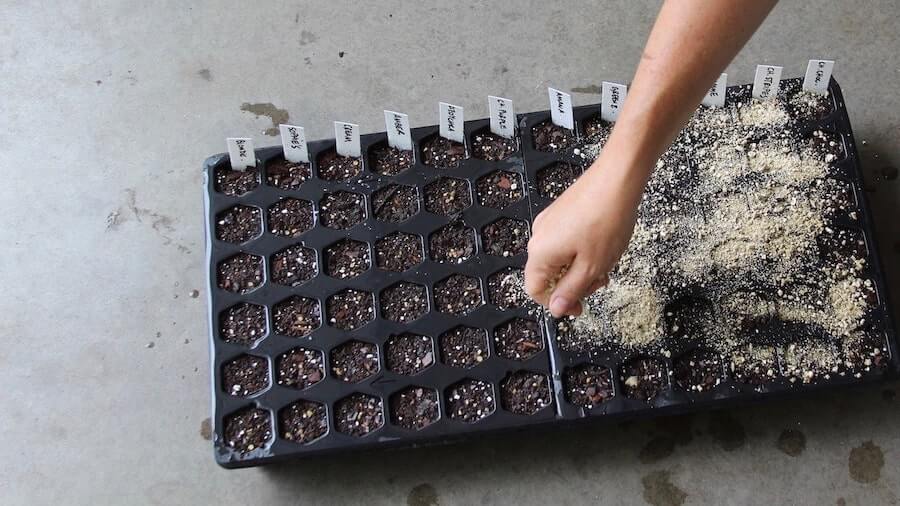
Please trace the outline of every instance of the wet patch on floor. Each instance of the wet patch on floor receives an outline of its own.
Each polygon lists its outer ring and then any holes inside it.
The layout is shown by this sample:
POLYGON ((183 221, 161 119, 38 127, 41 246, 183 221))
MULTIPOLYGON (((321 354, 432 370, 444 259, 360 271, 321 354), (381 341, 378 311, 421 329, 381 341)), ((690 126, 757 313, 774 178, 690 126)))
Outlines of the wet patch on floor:
POLYGON ((709 427, 709 433, 720 447, 726 451, 732 451, 745 445, 746 439, 746 432, 743 426, 727 412, 715 412, 710 414, 709 427))
POLYGON ((640 462, 644 464, 651 464, 667 458, 674 452, 675 442, 670 436, 660 436, 652 439, 640 450, 639 457, 640 462))
POLYGON ((411 489, 407 498, 407 506, 434 506, 438 505, 438 496, 434 487, 428 483, 423 483, 411 489))
POLYGON ((212 426, 210 417, 201 421, 199 432, 202 438, 208 441, 212 439, 212 426))
POLYGON ((884 465, 884 457, 881 448, 869 440, 851 450, 848 461, 848 465, 850 477, 855 481, 866 484, 873 483, 879 479, 881 475, 881 471, 884 465))
POLYGON ((687 497, 686 493, 671 482, 671 476, 669 471, 656 471, 646 475, 642 478, 643 492, 643 497, 645 501, 653 506, 679 506, 683 505, 687 497))
POLYGON ((792 457, 796 457, 803 453, 806 447, 806 437, 801 431, 792 429, 786 429, 781 432, 776 444, 777 448, 784 453, 792 457))
POLYGON ((278 108, 271 103, 249 103, 245 102, 240 106, 240 110, 252 113, 258 117, 263 116, 267 117, 272 121, 272 126, 264 130, 264 134, 270 136, 277 136, 279 133, 279 125, 289 123, 289 114, 287 110, 278 108))

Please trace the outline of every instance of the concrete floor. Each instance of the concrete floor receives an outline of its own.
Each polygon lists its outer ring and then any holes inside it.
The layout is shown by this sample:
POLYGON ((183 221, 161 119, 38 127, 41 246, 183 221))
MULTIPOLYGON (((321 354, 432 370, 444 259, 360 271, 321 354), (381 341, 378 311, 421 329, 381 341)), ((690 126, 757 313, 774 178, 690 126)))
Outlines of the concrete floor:
MULTIPOLYGON (((201 427, 210 409, 200 163, 206 155, 224 150, 225 136, 253 135, 260 146, 279 141, 263 133, 275 120, 306 124, 310 138, 329 137, 332 119, 358 121, 365 131, 382 130, 382 108, 407 111, 415 125, 435 124, 439 99, 465 105, 468 118, 484 117, 488 93, 512 97, 520 111, 546 109, 546 85, 589 92, 602 80, 629 80, 659 3, 650 1, 582 2, 430 2, 275 2, 258 12, 247 3, 103 1, 39 2, 4 0, 0 2, 0 117, 5 125, 0 131, 0 228, 8 236, 0 252, 0 337, 0 382, 6 391, 0 417, 0 503, 5 504, 486 504, 895 504, 900 494, 900 422, 894 384, 715 414, 502 438, 441 448, 343 456, 266 469, 226 471, 216 466, 201 427), (273 117, 241 111, 245 102, 260 110, 273 117)), ((900 55, 895 38, 900 5, 891 0, 830 3, 784 1, 728 71, 733 82, 750 82, 755 63, 783 63, 786 76, 801 75, 808 57, 834 57, 863 154, 886 268, 900 302, 900 185, 889 169, 900 164, 900 55)), ((598 94, 575 93, 576 104, 598 102, 598 94)))

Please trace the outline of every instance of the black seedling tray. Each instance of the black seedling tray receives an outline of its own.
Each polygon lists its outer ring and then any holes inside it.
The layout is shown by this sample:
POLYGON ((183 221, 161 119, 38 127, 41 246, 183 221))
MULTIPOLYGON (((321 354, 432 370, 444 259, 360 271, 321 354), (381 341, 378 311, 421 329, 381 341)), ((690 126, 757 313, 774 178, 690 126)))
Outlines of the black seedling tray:
MULTIPOLYGON (((851 184, 860 212, 857 220, 841 220, 836 225, 862 231, 868 249, 868 277, 874 281, 879 300, 869 320, 885 337, 889 364, 860 375, 837 375, 808 384, 790 383, 782 375, 758 389, 733 380, 726 372, 724 381, 710 392, 692 393, 674 387, 670 374, 663 374, 667 385, 651 402, 625 398, 619 370, 632 357, 621 351, 565 352, 558 346, 555 323, 533 308, 499 310, 488 297, 488 277, 509 267, 524 268, 525 255, 499 256, 486 253, 481 230, 502 217, 530 223, 534 216, 553 201, 536 191, 537 172, 561 160, 581 168, 586 164, 569 149, 558 154, 534 150, 531 127, 549 119, 548 111, 518 115, 518 152, 500 163, 472 158, 473 137, 488 130, 488 120, 468 121, 465 125, 468 157, 455 168, 439 169, 422 164, 422 143, 437 135, 437 126, 412 129, 415 165, 396 176, 382 176, 370 170, 372 150, 387 143, 385 133, 362 135, 363 165, 360 175, 342 183, 319 179, 317 159, 334 148, 334 140, 309 143, 312 177, 295 190, 280 189, 266 183, 267 165, 282 158, 281 147, 257 149, 258 185, 243 195, 229 196, 216 191, 215 171, 228 166, 227 154, 214 155, 204 162, 206 226, 214 420, 215 459, 224 467, 246 467, 288 458, 354 449, 420 445, 446 442, 483 433, 535 426, 546 427, 583 420, 651 416, 689 411, 876 380, 897 371, 897 347, 886 300, 886 288, 876 250, 866 196, 861 187, 858 157, 840 87, 832 80, 833 112, 821 120, 796 125, 802 131, 825 130, 841 136, 847 156, 835 164, 839 169, 837 176, 851 184), (615 396, 591 410, 569 403, 563 389, 564 374, 585 363, 607 367, 615 396), (552 402, 530 415, 512 413, 501 403, 501 385, 518 370, 537 373, 550 383, 552 402), (391 397, 411 387, 423 387, 437 396, 439 413, 431 424, 417 430, 398 426, 391 413, 391 397), (542 348, 522 362, 500 357, 495 346, 495 329, 517 318, 536 321, 542 333, 542 348), (376 241, 397 231, 420 237, 424 262, 404 272, 388 272, 375 267, 376 241), (461 263, 440 263, 430 258, 429 237, 438 229, 460 220, 476 233, 476 255, 461 263), (386 320, 380 306, 382 292, 402 281, 423 286, 428 294, 428 312, 408 324, 386 320), (482 305, 460 317, 436 310, 435 284, 456 273, 475 278, 481 288, 482 305), (340 330, 328 322, 327 299, 348 288, 371 293, 375 318, 355 330, 340 330), (361 341, 377 347, 378 371, 357 383, 344 382, 333 374, 331 351, 350 341, 361 341), (280 413, 298 400, 324 406, 328 423, 323 435, 305 444, 283 438, 280 413), (360 437, 341 432, 335 422, 338 403, 355 393, 371 396, 382 408, 382 426, 360 437), (441 336, 461 325, 483 330, 487 349, 482 361, 469 369, 446 364, 441 349, 441 336), (328 192, 350 191, 366 198, 366 220, 344 231, 327 228, 320 222, 319 203, 328 192), (227 310, 245 302, 265 308, 266 333, 248 346, 223 340, 220 320, 227 310), (298 295, 318 303, 322 323, 303 338, 275 333, 274 313, 278 304, 298 295), (295 287, 284 286, 271 281, 272 256, 298 243, 314 251, 318 270, 310 280, 295 287), (298 347, 319 353, 323 361, 321 380, 302 390, 278 384, 277 369, 279 356, 298 347), (432 350, 430 366, 411 376, 389 370, 386 351, 394 337, 407 333, 428 337, 432 350), (314 203, 315 226, 295 238, 271 234, 266 210, 285 197, 314 203), (452 418, 448 405, 451 388, 470 379, 487 383, 492 390, 493 409, 477 421, 467 422, 452 418), (257 256, 263 262, 264 282, 243 295, 220 288, 217 279, 219 264, 242 252, 257 256), (443 216, 426 211, 423 200, 426 186, 446 176, 467 181, 472 204, 457 215, 443 216), (419 212, 400 224, 375 219, 371 195, 391 183, 416 188, 419 212), (352 279, 337 279, 326 274, 324 250, 345 238, 367 244, 370 268, 352 279), (265 388, 246 396, 231 395, 223 388, 223 367, 245 354, 258 358, 267 367, 265 388), (225 424, 248 408, 260 408, 270 433, 263 447, 241 452, 228 446, 225 424), (525 186, 524 197, 500 210, 482 206, 476 190, 479 179, 500 170, 515 174, 525 186), (218 240, 215 230, 220 214, 237 205, 259 208, 261 233, 240 245, 218 240)), ((599 105, 575 108, 576 129, 580 134, 585 121, 599 114, 599 105)), ((671 356, 655 356, 669 372, 686 348, 671 356)), ((729 100, 739 100, 750 88, 729 87, 729 100)), ((797 89, 799 80, 785 80, 782 89, 797 89)))

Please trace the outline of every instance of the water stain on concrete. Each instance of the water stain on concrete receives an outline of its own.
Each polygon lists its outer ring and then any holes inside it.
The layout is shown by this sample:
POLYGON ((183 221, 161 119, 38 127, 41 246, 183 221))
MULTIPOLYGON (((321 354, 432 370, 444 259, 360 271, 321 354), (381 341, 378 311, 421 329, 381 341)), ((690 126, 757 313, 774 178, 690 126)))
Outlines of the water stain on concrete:
POLYGON ((210 418, 207 418, 201 421, 199 432, 202 438, 206 440, 212 440, 212 427, 210 418))
POLYGON ((210 69, 206 68, 204 68, 197 71, 198 76, 199 76, 206 81, 212 81, 212 77, 210 69))
POLYGON ((870 440, 865 442, 860 446, 852 449, 849 456, 848 463, 850 477, 855 481, 862 483, 872 483, 876 481, 880 478, 882 469, 884 465, 884 457, 881 448, 870 440))
POLYGON ((661 470, 650 473, 646 475, 642 478, 643 492, 643 497, 645 501, 653 506, 679 506, 683 505, 687 497, 686 493, 672 483, 670 477, 670 472, 661 470))
POLYGON ((246 102, 241 105, 240 110, 252 113, 258 117, 263 116, 268 117, 272 123, 272 127, 265 129, 264 134, 270 136, 277 136, 279 133, 279 124, 284 124, 289 122, 289 114, 286 110, 278 108, 271 103, 248 103, 246 102))
POLYGON ((803 453, 806 447, 806 437, 801 431, 792 429, 786 429, 781 432, 776 444, 779 450, 788 455, 794 457, 798 456, 803 453))
POLYGON ((668 436, 660 436, 652 439, 640 450, 639 457, 640 462, 644 464, 651 464, 667 458, 674 452, 675 440, 668 436))
POLYGON ((843 497, 839 497, 836 502, 836 506, 846 506, 846 501, 843 497))
POLYGON ((746 433, 743 426, 727 412, 715 412, 710 415, 709 428, 709 432, 713 438, 720 446, 724 451, 732 451, 741 447, 746 443, 746 433))
POLYGON ((423 483, 411 489, 408 495, 407 500, 408 506, 435 506, 439 504, 438 495, 434 487, 428 483, 423 483))
POLYGON ((306 30, 302 30, 300 34, 299 41, 299 46, 304 46, 315 42, 318 40, 318 36, 314 33, 306 30))
POLYGON ((592 84, 578 87, 571 88, 571 92, 575 93, 592 94, 601 94, 601 87, 597 85, 592 84))

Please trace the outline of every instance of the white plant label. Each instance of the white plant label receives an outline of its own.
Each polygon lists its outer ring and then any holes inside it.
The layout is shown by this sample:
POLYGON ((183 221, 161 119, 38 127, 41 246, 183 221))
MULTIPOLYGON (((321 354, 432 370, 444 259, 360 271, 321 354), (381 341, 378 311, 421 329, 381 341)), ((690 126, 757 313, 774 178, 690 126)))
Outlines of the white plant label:
POLYGON ((494 96, 488 96, 490 119, 490 129, 492 133, 503 137, 509 139, 513 138, 515 134, 515 115, 512 100, 494 96))
POLYGON ((756 72, 752 90, 752 97, 759 100, 769 100, 774 99, 777 95, 779 90, 782 71, 782 66, 758 65, 756 72))
POLYGON ((803 90, 823 95, 828 95, 828 88, 835 62, 830 60, 810 60, 806 72, 802 87, 803 90))
POLYGON ((601 84, 601 119, 608 122, 616 122, 627 94, 627 86, 625 85, 603 81, 601 84))
POLYGON ((356 124, 334 121, 334 129, 336 141, 336 152, 341 156, 359 158, 361 154, 360 137, 359 126, 356 124))
POLYGON ((552 123, 556 125, 570 130, 574 130, 574 124, 571 95, 553 88, 548 88, 548 93, 549 97, 552 123))
POLYGON ((727 73, 722 73, 703 99, 702 104, 709 107, 723 107, 725 104, 725 99, 727 84, 727 73))
POLYGON ((242 171, 248 168, 256 166, 255 151, 252 139, 248 138, 227 138, 226 140, 231 166, 233 170, 238 170, 242 171))
POLYGON ((455 142, 464 143, 464 111, 462 107, 443 102, 439 102, 439 132, 440 136, 455 142))
POLYGON ((284 156, 287 161, 294 163, 308 163, 309 159, 307 143, 303 127, 281 124, 279 126, 282 141, 284 156))
POLYGON ((385 123, 389 146, 402 151, 408 151, 412 150, 412 143, 408 115, 394 111, 384 110, 385 123))

